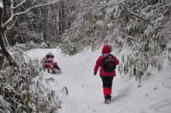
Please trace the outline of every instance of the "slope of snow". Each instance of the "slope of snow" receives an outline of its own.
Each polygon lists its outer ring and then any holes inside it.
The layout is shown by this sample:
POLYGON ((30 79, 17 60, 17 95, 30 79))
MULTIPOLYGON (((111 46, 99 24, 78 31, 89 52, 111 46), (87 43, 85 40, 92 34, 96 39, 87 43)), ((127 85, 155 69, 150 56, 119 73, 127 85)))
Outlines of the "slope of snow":
MULTIPOLYGON (((62 108, 59 113, 170 113, 171 109, 171 78, 170 73, 171 73, 170 69, 171 67, 167 66, 164 70, 151 76, 148 80, 143 81, 143 86, 137 89, 137 83, 133 80, 128 80, 128 77, 124 76, 117 75, 113 82, 113 91, 112 100, 113 102, 109 105, 104 104, 103 94, 101 87, 102 86, 101 81, 99 77, 93 75, 93 69, 96 59, 100 55, 100 51, 93 52, 86 50, 81 53, 74 56, 67 56, 62 54, 59 50, 53 49, 37 49, 26 52, 28 55, 34 59, 41 59, 46 53, 50 51, 54 53, 59 64, 62 70, 62 74, 58 75, 53 75, 56 81, 60 84, 68 87, 69 91, 69 95, 63 101, 62 108)), ((57 84, 55 84, 50 86, 50 88, 58 88, 57 84)))

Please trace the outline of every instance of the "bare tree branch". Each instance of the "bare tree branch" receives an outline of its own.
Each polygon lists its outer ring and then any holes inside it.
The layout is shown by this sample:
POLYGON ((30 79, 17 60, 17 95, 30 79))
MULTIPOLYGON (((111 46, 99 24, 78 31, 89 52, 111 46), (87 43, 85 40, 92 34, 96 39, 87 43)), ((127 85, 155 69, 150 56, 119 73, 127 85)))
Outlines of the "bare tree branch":
POLYGON ((6 21, 7 22, 2 23, 2 27, 6 27, 13 19, 14 18, 14 14, 11 14, 10 18, 6 21))
POLYGON ((27 1, 25 0, 21 1, 20 3, 13 7, 13 9, 15 9, 19 7, 25 3, 27 1))
POLYGON ((16 21, 16 19, 13 19, 13 22, 5 28, 7 28, 7 30, 11 30, 15 25, 16 21))
POLYGON ((6 35, 7 35, 7 31, 5 31, 4 34, 4 38, 3 38, 5 46, 5 47, 9 47, 9 43, 6 35))
MULTIPOLYGON (((54 1, 42 4, 35 5, 29 8, 28 7, 25 11, 17 12, 19 13, 14 13, 14 8, 13 10, 14 4, 13 0, 11 0, 11 15, 9 19, 1 25, 3 26, 1 27, 6 27, 12 20, 13 22, 14 17, 22 15, 27 13, 33 9, 42 7, 46 6, 51 5, 58 2, 60 0, 54 0, 54 1)), ((20 4, 20 6, 21 6, 21 5, 20 4)))
POLYGON ((12 0, 9 1, 11 2, 10 9, 11 14, 10 18, 3 23, 2 22, 2 27, 5 27, 13 20, 14 16, 14 10, 12 9, 14 5, 14 1, 12 0))
POLYGON ((2 17, 3 13, 3 10, 0 6, 0 26, 2 26, 2 19, 3 15, 2 17))
POLYGON ((59 1, 60 0, 55 0, 53 1, 48 3, 40 4, 36 5, 26 9, 25 11, 22 11, 15 14, 14 16, 19 16, 27 13, 33 9, 42 7, 46 6, 51 5, 59 1))

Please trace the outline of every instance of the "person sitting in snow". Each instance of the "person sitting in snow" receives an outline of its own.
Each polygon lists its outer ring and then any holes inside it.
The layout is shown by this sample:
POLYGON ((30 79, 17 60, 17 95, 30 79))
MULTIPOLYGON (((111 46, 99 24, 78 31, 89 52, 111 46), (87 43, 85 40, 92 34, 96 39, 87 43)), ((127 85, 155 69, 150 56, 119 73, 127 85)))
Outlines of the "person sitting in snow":
POLYGON ((42 65, 43 69, 48 71, 50 73, 60 73, 61 71, 61 70, 56 61, 54 61, 54 55, 50 52, 47 54, 46 55, 42 60, 42 65))
POLYGON ((103 92, 106 105, 107 103, 108 105, 111 101, 112 88, 112 84, 113 78, 116 74, 115 70, 116 66, 117 65, 119 64, 119 60, 115 56, 111 54, 112 50, 112 46, 108 45, 104 45, 102 51, 102 55, 98 57, 98 60, 97 58, 96 63, 94 67, 94 74, 95 76, 100 68, 100 77, 102 80, 103 88, 103 92))

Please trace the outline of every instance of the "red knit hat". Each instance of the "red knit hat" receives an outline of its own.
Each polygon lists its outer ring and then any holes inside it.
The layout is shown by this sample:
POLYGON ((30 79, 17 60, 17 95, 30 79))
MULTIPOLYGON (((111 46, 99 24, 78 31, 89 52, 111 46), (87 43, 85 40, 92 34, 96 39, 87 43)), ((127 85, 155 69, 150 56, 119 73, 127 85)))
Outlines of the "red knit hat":
POLYGON ((104 45, 102 50, 102 54, 109 54, 112 50, 112 46, 108 45, 104 45))

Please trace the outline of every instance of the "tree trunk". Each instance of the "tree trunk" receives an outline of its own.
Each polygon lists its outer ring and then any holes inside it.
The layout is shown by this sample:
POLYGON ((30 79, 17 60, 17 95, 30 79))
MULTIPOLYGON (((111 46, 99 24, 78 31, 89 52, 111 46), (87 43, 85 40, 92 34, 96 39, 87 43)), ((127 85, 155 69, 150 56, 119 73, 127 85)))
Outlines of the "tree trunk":
POLYGON ((5 46, 4 39, 5 33, 4 35, 4 30, 0 28, 0 45, 2 52, 3 55, 4 53, 4 57, 5 55, 8 60, 10 64, 10 65, 17 66, 16 62, 14 60, 7 50, 5 46))
POLYGON ((65 2, 61 1, 59 3, 59 35, 62 35, 64 33, 65 27, 65 8, 64 3, 65 2))
POLYGON ((14 60, 7 50, 5 44, 4 39, 5 41, 4 37, 5 39, 5 34, 6 28, 2 27, 2 21, 3 23, 2 17, 4 16, 3 13, 4 13, 2 8, 0 8, 0 45, 2 53, 8 60, 11 66, 12 65, 17 66, 16 62, 14 60))
POLYGON ((44 20, 43 25, 42 23, 43 29, 43 33, 44 41, 46 42, 48 39, 48 7, 44 7, 46 8, 42 8, 42 11, 44 12, 42 12, 44 20))
POLYGON ((1 10, 3 10, 2 21, 4 22, 5 21, 9 18, 11 14, 10 13, 10 9, 9 11, 10 7, 10 0, 2 0, 3 2, 2 1, 3 5, 3 9, 1 10))

